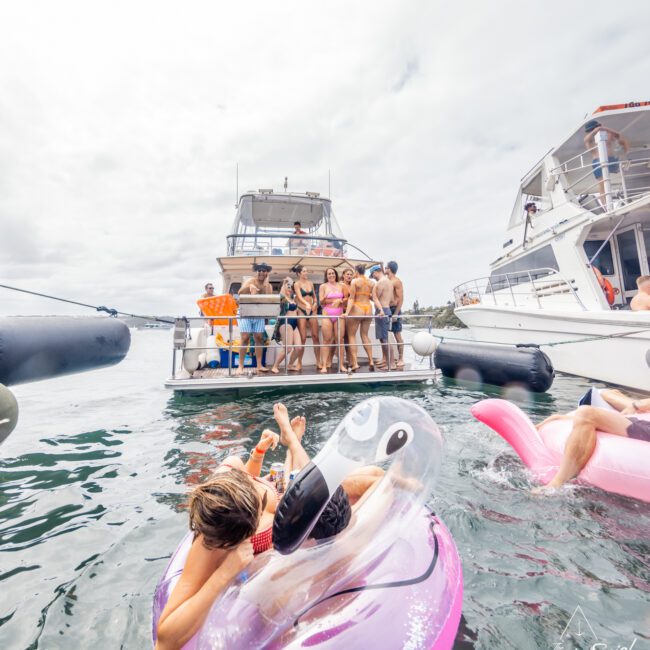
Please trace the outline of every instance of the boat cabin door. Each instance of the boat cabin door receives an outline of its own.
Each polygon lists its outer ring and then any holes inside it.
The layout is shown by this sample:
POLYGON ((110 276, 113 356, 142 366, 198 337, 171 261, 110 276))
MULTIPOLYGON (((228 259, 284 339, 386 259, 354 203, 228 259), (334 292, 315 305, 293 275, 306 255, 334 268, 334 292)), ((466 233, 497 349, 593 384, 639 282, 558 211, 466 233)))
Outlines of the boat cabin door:
POLYGON ((641 275, 650 275, 649 269, 650 243, 650 230, 642 230, 640 225, 636 224, 619 232, 615 236, 618 252, 617 259, 619 268, 620 288, 624 304, 628 303, 637 291, 636 279, 641 275))

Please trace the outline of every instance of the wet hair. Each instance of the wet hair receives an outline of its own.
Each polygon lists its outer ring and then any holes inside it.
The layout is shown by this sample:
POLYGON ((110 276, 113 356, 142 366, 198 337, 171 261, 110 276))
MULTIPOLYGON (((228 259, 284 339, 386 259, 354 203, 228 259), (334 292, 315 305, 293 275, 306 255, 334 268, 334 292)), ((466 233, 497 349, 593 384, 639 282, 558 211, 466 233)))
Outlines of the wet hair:
POLYGON ((273 269, 272 268, 271 266, 263 262, 264 263, 257 264, 253 264, 253 268, 252 266, 254 272, 269 272, 273 269))
POLYGON ((641 287, 641 285, 645 283, 650 281, 650 275, 641 275, 643 276, 639 276, 636 280, 637 287, 641 287))
POLYGON ((317 540, 325 539, 336 535, 347 527, 350 521, 352 512, 348 497, 343 488, 339 486, 323 511, 311 532, 309 537, 317 540))
POLYGON ((305 267, 299 263, 291 268, 291 271, 295 273, 297 275, 299 275, 305 267))
POLYGON ((393 261, 389 261, 386 266, 392 272, 390 273, 396 274, 397 270, 398 270, 398 266, 397 262, 393 261))
POLYGON ((192 492, 189 500, 190 528, 196 536, 202 533, 204 546, 213 549, 232 549, 254 534, 257 528, 261 514, 261 500, 255 486, 243 471, 234 468, 227 472, 219 473, 206 482, 197 486, 192 492))
POLYGON ((334 272, 335 276, 335 281, 339 283, 339 278, 338 271, 332 267, 329 267, 325 270, 324 275, 324 282, 327 283, 328 281, 327 275, 330 270, 334 272))
POLYGON ((365 275, 365 266, 362 264, 360 264, 355 266, 355 270, 358 274, 363 275, 365 275))

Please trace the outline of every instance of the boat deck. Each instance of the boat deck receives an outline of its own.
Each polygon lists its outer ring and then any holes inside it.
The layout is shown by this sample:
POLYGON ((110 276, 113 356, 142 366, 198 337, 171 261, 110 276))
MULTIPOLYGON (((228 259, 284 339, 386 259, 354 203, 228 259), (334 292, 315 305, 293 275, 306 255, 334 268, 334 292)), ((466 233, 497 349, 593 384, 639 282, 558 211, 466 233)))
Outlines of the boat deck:
POLYGON ((207 368, 195 371, 190 378, 169 378, 165 383, 165 387, 184 392, 205 392, 254 388, 278 388, 336 386, 344 386, 366 384, 422 382, 435 379, 439 372, 425 365, 419 366, 407 363, 404 368, 390 371, 384 370, 370 371, 369 366, 361 366, 357 371, 348 373, 332 370, 321 374, 315 366, 304 366, 302 372, 289 372, 285 375, 283 370, 276 375, 270 372, 255 374, 255 368, 244 368, 244 375, 236 375, 233 368, 229 376, 227 368, 207 368))

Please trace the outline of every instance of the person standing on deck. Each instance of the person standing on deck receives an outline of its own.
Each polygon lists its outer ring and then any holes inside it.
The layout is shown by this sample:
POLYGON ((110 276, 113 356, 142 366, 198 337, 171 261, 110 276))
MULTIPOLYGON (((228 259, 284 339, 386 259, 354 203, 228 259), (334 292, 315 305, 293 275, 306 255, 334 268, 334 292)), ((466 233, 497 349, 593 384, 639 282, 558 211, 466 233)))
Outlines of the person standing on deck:
MULTIPOLYGON (((385 275, 381 266, 378 264, 370 268, 370 274, 376 283, 373 288, 372 297, 376 309, 375 328, 376 338, 380 341, 382 350, 382 360, 376 363, 376 367, 385 368, 389 368, 389 356, 388 335, 391 319, 391 315, 390 304, 393 299, 393 285, 389 278, 385 275)), ((395 361, 393 359, 390 365, 390 369, 395 369, 395 361)))
MULTIPOLYGON (((253 334, 255 354, 257 363, 257 371, 265 373, 269 370, 263 365, 263 336, 265 332, 265 318, 243 318, 239 317, 239 326, 241 337, 241 345, 239 349, 239 361, 237 375, 243 374, 245 355, 250 342, 250 335, 253 334)), ((256 276, 245 281, 239 291, 240 295, 273 294, 273 289, 267 277, 273 268, 265 263, 252 265, 256 276)))
POLYGON ((394 335, 397 343, 398 353, 398 360, 396 364, 397 368, 404 368, 404 344, 402 334, 402 325, 401 312, 404 299, 404 295, 403 284, 400 278, 396 275, 398 268, 397 262, 393 261, 388 261, 387 266, 386 273, 393 286, 393 298, 390 304, 391 318, 391 325, 390 330, 394 335))
MULTIPOLYGON (((209 282, 204 286, 205 292, 201 295, 200 299, 210 298, 214 297, 214 287, 213 283, 209 282)), ((199 314, 200 316, 204 316, 204 315, 201 309, 199 309, 199 314)))

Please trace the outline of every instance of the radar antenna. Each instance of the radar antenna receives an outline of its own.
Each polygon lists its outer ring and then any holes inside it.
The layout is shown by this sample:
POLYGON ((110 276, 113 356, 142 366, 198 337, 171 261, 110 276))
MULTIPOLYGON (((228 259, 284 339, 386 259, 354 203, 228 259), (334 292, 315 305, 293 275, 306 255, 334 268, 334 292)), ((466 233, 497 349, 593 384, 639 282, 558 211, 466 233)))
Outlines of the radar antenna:
POLYGON ((289 177, 285 176, 284 181, 284 189, 286 193, 288 186, 288 178, 289 177))

